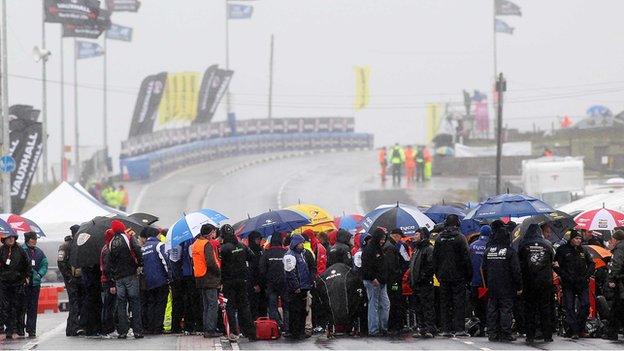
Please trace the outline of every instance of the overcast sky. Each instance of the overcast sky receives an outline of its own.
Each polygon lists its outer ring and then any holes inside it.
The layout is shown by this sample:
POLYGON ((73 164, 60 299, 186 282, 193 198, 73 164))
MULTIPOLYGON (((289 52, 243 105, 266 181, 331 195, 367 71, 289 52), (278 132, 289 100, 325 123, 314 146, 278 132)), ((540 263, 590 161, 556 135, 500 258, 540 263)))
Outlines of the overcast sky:
MULTIPOLYGON (((432 102, 461 102, 461 89, 478 89, 490 94, 493 80, 492 17, 492 0, 258 0, 253 3, 254 11, 252 20, 230 20, 230 66, 235 72, 231 87, 234 109, 240 119, 266 117, 270 35, 275 34, 274 117, 325 116, 355 116, 357 131, 375 133, 377 144, 422 142, 426 103, 432 102), (371 103, 369 108, 357 112, 353 111, 354 65, 369 65, 371 69, 371 103)), ((578 120, 591 104, 605 104, 617 113, 621 110, 624 100, 624 27, 621 22, 624 5, 623 1, 555 0, 514 0, 522 7, 523 17, 501 17, 516 30, 513 35, 498 34, 498 67, 508 78, 505 112, 505 125, 527 129, 537 126, 547 128, 561 116, 568 114, 578 120)), ((144 0, 138 13, 113 13, 112 22, 134 28, 133 43, 108 41, 109 139, 114 155, 118 154, 121 140, 126 139, 139 85, 146 75, 160 72, 203 71, 209 64, 225 64, 225 0, 144 0)), ((41 106, 40 64, 33 62, 32 47, 41 43, 41 0, 8 0, 9 102, 41 106)), ((79 117, 83 159, 102 145, 102 58, 79 60, 79 117)), ((60 24, 46 24, 47 48, 53 52, 48 64, 48 107, 50 164, 58 164, 60 147, 60 24)), ((73 42, 65 38, 65 93, 67 144, 73 144, 73 42)), ((225 120, 225 113, 220 109, 214 120, 225 120)))

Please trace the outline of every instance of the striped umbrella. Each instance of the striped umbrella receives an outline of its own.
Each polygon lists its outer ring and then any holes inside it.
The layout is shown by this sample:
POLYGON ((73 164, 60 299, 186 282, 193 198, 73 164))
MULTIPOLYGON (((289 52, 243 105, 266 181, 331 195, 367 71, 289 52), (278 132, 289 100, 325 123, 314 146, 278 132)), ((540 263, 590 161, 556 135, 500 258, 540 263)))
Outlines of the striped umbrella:
POLYGON ((615 228, 624 226, 624 213, 609 209, 603 207, 603 208, 586 211, 579 214, 574 219, 577 224, 576 229, 595 230, 613 230, 615 228))
POLYGON ((377 227, 383 227, 390 231, 396 228, 401 229, 405 235, 409 236, 414 235, 419 228, 425 227, 431 230, 435 224, 432 220, 415 207, 398 203, 395 205, 382 205, 367 214, 362 221, 361 224, 365 231, 372 234, 377 227))

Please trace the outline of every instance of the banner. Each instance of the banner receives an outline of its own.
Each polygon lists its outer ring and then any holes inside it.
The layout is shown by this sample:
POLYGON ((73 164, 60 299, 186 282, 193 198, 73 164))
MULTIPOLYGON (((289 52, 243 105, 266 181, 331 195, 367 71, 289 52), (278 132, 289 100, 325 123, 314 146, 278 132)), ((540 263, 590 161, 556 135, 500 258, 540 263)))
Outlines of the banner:
POLYGON ((77 59, 91 58, 100 56, 104 54, 104 49, 98 44, 93 42, 81 41, 75 41, 75 54, 77 59))
POLYGON ((132 120, 130 128, 129 137, 152 132, 157 110, 162 97, 167 78, 167 72, 163 72, 158 74, 146 77, 142 82, 135 106, 132 120))
POLYGON ((369 66, 354 66, 355 78, 355 96, 354 107, 356 111, 360 110, 368 106, 370 99, 369 90, 370 68, 369 66))
POLYGON ((439 103, 431 103, 427 105, 426 114, 426 144, 429 144, 437 134, 440 128, 442 117, 442 111, 441 107, 439 103))
POLYGON ((166 124, 172 122, 191 122, 196 118, 199 92, 199 73, 195 72, 185 72, 181 73, 168 73, 164 93, 161 100, 158 112, 158 121, 160 125, 166 124))
POLYGON ((205 72, 202 81, 199 93, 199 98, 195 123, 206 123, 210 122, 216 110, 228 87, 234 72, 230 70, 219 69, 217 65, 211 65, 205 72))
POLYGON ((512 2, 507 0, 495 0, 496 11, 496 15, 499 16, 522 16, 521 9, 519 6, 512 2))
MULTIPOLYGON (((496 156, 496 145, 477 147, 466 146, 466 145, 455 143, 455 157, 459 158, 476 157, 489 157, 496 156)), ((503 143, 502 148, 502 156, 532 156, 532 145, 530 141, 528 142, 513 142, 503 143)))
POLYGON ((228 4, 228 19, 246 19, 251 18, 253 11, 253 6, 236 4, 228 4))
POLYGON ((30 105, 24 105, 19 104, 10 106, 9 111, 9 120, 22 119, 34 122, 38 121, 39 116, 40 114, 40 110, 35 109, 30 105))
POLYGON ((111 12, 107 10, 101 9, 98 15, 96 20, 88 24, 83 25, 69 24, 62 24, 62 33, 63 37, 78 37, 82 38, 95 39, 99 38, 101 34, 111 26, 111 19, 110 21, 111 12))
POLYGON ((495 19, 495 32, 499 33, 512 34, 513 34, 514 28, 510 26, 505 22, 501 20, 497 19, 495 19))
POLYGON ((42 151, 43 143, 41 123, 26 119, 21 118, 10 121, 10 153, 16 161, 16 169, 11 175, 11 192, 12 212, 19 214, 23 210, 28 196, 32 180, 35 174, 42 151))
POLYGON ((89 24, 97 19, 100 8, 100 1, 96 0, 45 0, 45 22, 52 23, 72 24, 79 25, 85 25, 89 24))
POLYGON ((479 101, 475 103, 475 126, 476 132, 482 133, 486 133, 490 130, 489 122, 489 118, 487 101, 485 100, 483 101, 479 101))
POLYGON ((132 41, 133 28, 114 24, 111 24, 110 28, 106 32, 106 38, 113 40, 125 41, 129 42, 132 41))
POLYGON ((137 12, 141 5, 140 1, 136 0, 106 0, 107 6, 108 9, 113 12, 137 12))

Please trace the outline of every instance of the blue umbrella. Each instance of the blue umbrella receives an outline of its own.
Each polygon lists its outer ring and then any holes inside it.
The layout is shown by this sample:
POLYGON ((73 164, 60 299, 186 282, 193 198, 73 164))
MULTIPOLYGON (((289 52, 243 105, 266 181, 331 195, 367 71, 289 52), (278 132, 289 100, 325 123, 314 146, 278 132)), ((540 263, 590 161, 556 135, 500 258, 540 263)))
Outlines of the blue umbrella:
POLYGON ((185 241, 190 240, 200 233, 201 227, 204 224, 211 224, 216 226, 224 220, 229 219, 226 216, 216 211, 209 209, 202 209, 197 211, 186 214, 171 226, 166 239, 166 249, 177 246, 178 245, 185 241))
POLYGON ((310 224, 310 219, 305 215, 299 211, 283 209, 283 210, 272 211, 266 212, 254 217, 250 218, 242 223, 237 233, 242 238, 247 237, 251 232, 256 231, 260 233, 263 237, 267 237, 276 232, 290 232, 304 225, 310 224))
POLYGON ((417 208, 407 205, 397 203, 396 205, 383 205, 368 213, 361 222, 362 227, 371 235, 377 227, 384 227, 389 231, 396 228, 401 229, 405 235, 411 236, 415 234, 416 230, 422 227, 426 227, 430 230, 433 229, 435 223, 417 208))
POLYGON ((592 105, 586 112, 586 114, 591 117, 609 117, 613 115, 613 114, 609 108, 603 105, 592 105))
POLYGON ((10 224, 5 221, 1 219, 0 220, 0 238, 2 238, 6 237, 10 235, 17 236, 17 235, 16 231, 12 228, 10 224))
POLYGON ((464 219, 492 219, 504 217, 521 217, 554 212, 553 208, 539 199, 523 194, 503 194, 488 198, 487 200, 481 203, 470 212, 464 219))
POLYGON ((464 219, 466 215, 462 210, 454 206, 446 205, 434 205, 427 209, 424 213, 430 218, 437 224, 443 222, 449 214, 453 214, 457 215, 461 219, 460 230, 462 234, 467 235, 480 231, 481 224, 473 219, 464 219))

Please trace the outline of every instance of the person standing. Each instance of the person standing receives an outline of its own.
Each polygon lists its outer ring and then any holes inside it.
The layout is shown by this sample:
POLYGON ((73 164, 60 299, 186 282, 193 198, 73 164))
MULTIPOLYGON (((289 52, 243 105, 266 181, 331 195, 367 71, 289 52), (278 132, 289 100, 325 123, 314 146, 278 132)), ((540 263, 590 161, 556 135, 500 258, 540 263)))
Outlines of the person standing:
POLYGON ((552 335, 553 331, 552 320, 552 307, 554 291, 553 281, 552 277, 553 273, 552 269, 554 258, 554 251, 550 242, 543 237, 540 227, 536 224, 531 224, 527 229, 519 246, 519 257, 523 279, 525 316, 526 343, 533 343, 535 340, 536 328, 536 321, 540 320, 541 332, 545 342, 553 342, 552 335))
MULTIPOLYGON (((483 334, 487 326, 486 314, 487 304, 487 299, 480 296, 479 291, 486 285, 482 278, 481 269, 484 253, 492 232, 490 225, 485 225, 480 228, 480 234, 478 239, 469 245, 472 270, 472 278, 471 283, 470 298, 474 314, 479 320, 479 325, 480 327, 479 334, 483 334)), ((478 337, 483 335, 474 335, 478 337)))
POLYGON ((608 281, 606 289, 610 292, 612 305, 608 319, 608 324, 605 338, 611 340, 618 341, 618 333, 622 325, 624 325, 624 231, 620 230, 616 230, 613 234, 609 242, 609 247, 611 247, 612 256, 609 264, 608 281))
POLYGON ((148 226, 145 230, 148 237, 145 243, 141 248, 144 267, 144 273, 146 288, 144 296, 146 302, 147 310, 145 314, 147 318, 142 322, 146 333, 155 335, 162 334, 165 311, 169 289, 170 276, 165 251, 165 244, 160 241, 158 237, 159 233, 158 229, 148 226))
POLYGON ((251 340, 255 340, 256 334, 255 326, 251 318, 250 307, 247 292, 247 286, 248 266, 253 254, 249 249, 239 242, 230 226, 225 224, 222 228, 221 265, 221 271, 224 297, 228 299, 227 306, 228 321, 234 331, 237 325, 244 336, 251 340))
POLYGON ((126 229, 124 224, 117 220, 113 220, 111 224, 111 229, 114 233, 114 236, 110 243, 110 247, 109 260, 107 269, 116 283, 117 303, 118 333, 118 338, 123 339, 127 338, 130 322, 128 316, 127 309, 129 304, 133 316, 132 323, 132 330, 136 339, 143 338, 142 330, 141 311, 141 307, 139 293, 139 282, 138 269, 143 265, 142 258, 141 249, 135 238, 124 233, 126 229))
POLYGON ((405 158, 406 180, 409 185, 410 184, 415 180, 415 166, 416 166, 414 157, 415 155, 414 151, 411 145, 408 145, 406 149, 405 150, 405 158))
POLYGON ((200 234, 191 247, 191 255, 194 267, 194 274, 196 286, 201 291, 203 310, 203 338, 214 338, 219 337, 222 335, 217 330, 217 308, 218 290, 221 286, 221 262, 219 258, 218 248, 214 242, 218 228, 212 224, 203 224, 200 230, 200 234))
POLYGON ((281 330, 284 334, 288 333, 288 300, 285 295, 284 270, 283 258, 286 252, 286 250, 282 244, 281 234, 274 232, 270 239, 270 245, 263 253, 259 261, 259 271, 260 279, 266 284, 266 293, 268 301, 268 312, 269 316, 272 320, 276 321, 281 330), (281 299, 282 303, 283 318, 280 316, 278 308, 278 299, 281 299))
POLYGON ((510 235, 502 222, 498 220, 492 223, 493 237, 487 245, 483 259, 482 269, 488 290, 488 304, 487 309, 488 335, 489 341, 515 341, 516 339, 512 334, 512 326, 514 297, 522 293, 522 282, 520 266, 517 253, 510 245, 510 235))
POLYGON ((336 243, 330 247, 328 255, 328 261, 327 266, 330 267, 337 263, 343 263, 351 268, 352 264, 351 248, 349 243, 351 236, 349 232, 343 229, 338 229, 336 243))
POLYGON ((119 210, 123 211, 125 212, 129 205, 129 196, 127 191, 123 185, 119 185, 117 193, 117 195, 119 198, 118 202, 119 204, 119 210))
POLYGON ((387 153, 385 145, 384 147, 380 148, 378 155, 378 160, 380 167, 380 174, 382 183, 385 183, 386 179, 387 163, 387 153))
POLYGON ((78 225, 72 225, 70 228, 71 235, 64 237, 64 243, 59 246, 57 261, 58 267, 63 277, 68 297, 69 310, 66 325, 66 336, 77 336, 78 332, 83 333, 79 325, 79 318, 84 295, 84 285, 82 282, 82 276, 81 269, 71 266, 69 262, 71 255, 71 246, 79 227, 78 225))
POLYGON ((47 274, 48 266, 48 261, 46 256, 42 250, 37 247, 37 235, 33 232, 28 232, 24 234, 25 243, 21 247, 26 252, 31 269, 29 280, 29 284, 25 285, 25 290, 22 315, 19 321, 18 332, 23 332, 25 328, 29 338, 36 338, 36 333, 37 313, 40 288, 43 277, 47 274))
POLYGON ((416 232, 413 238, 415 245, 414 251, 411 258, 409 272, 409 282, 412 289, 414 306, 416 310, 416 318, 418 329, 413 335, 413 337, 433 338, 436 333, 435 318, 435 313, 433 303, 434 299, 433 282, 434 269, 433 264, 433 249, 429 237, 430 234, 428 229, 424 227, 416 232))
POLYGON ((368 300, 368 332, 369 336, 379 336, 387 334, 390 307, 390 303, 387 291, 387 284, 388 274, 384 260, 383 246, 385 245, 386 241, 387 232, 385 228, 378 227, 374 231, 372 237, 368 242, 364 248, 361 257, 362 265, 361 269, 363 282, 366 289, 368 300))
POLYGON ((582 245, 582 237, 581 233, 574 229, 570 231, 570 239, 566 244, 559 246, 556 252, 554 269, 561 278, 566 321, 572 339, 577 339, 585 333, 585 326, 589 312, 589 279, 594 272, 595 264, 591 256, 582 245), (576 301, 578 298, 578 310, 576 307, 576 301))
POLYGON ((405 154, 403 148, 398 144, 400 143, 395 143, 394 147, 390 151, 390 163, 392 167, 392 177, 393 185, 400 186, 401 184, 401 170, 405 161, 405 154))
POLYGON ((17 243, 17 234, 11 233, 2 239, 3 245, 0 249, 0 295, 2 299, 0 306, 5 313, 4 318, 6 339, 12 339, 14 332, 18 331, 18 335, 23 336, 24 334, 18 330, 20 322, 19 321, 25 294, 24 292, 25 286, 29 284, 31 269, 30 261, 26 253, 17 243))
POLYGON ((104 243, 101 249, 100 254, 100 262, 101 278, 100 280, 102 288, 101 294, 102 304, 101 322, 102 328, 102 335, 109 336, 116 330, 115 326, 116 296, 116 286, 111 277, 111 273, 107 269, 109 258, 109 245, 114 235, 113 231, 110 229, 105 230, 104 243))
POLYGON ((309 267, 304 256, 304 244, 305 240, 303 236, 296 234, 291 237, 289 249, 284 256, 283 260, 284 270, 284 275, 288 296, 289 320, 289 331, 291 339, 302 339, 310 336, 305 330, 305 326, 307 314, 306 306, 308 293, 313 287, 313 282, 314 276, 309 267))
POLYGON ((419 182, 424 182, 425 180, 425 159, 423 153, 423 147, 419 146, 414 156, 415 165, 416 171, 416 181, 419 182))
POLYGON ((465 330, 465 320, 466 288, 472 277, 472 269, 467 241, 459 230, 460 225, 459 218, 452 214, 446 218, 443 230, 437 238, 433 249, 434 267, 435 275, 440 283, 441 317, 443 332, 442 336, 449 337, 456 336, 463 337, 470 336, 465 330))
POLYGON ((248 284, 247 283, 248 298, 250 306, 251 320, 254 321, 258 318, 267 315, 267 306, 265 297, 266 295, 264 282, 260 280, 259 269, 259 260, 263 253, 262 242, 262 237, 260 233, 253 231, 248 238, 248 248, 253 254, 250 258, 247 280, 248 284))
POLYGON ((384 261, 388 273, 387 288, 387 292, 390 303, 390 310, 389 314, 388 327, 391 334, 398 334, 402 333, 406 318, 406 307, 402 289, 402 280, 405 272, 409 267, 409 263, 410 259, 406 245, 400 240, 405 236, 400 228, 394 228, 391 232, 383 247, 384 261))

